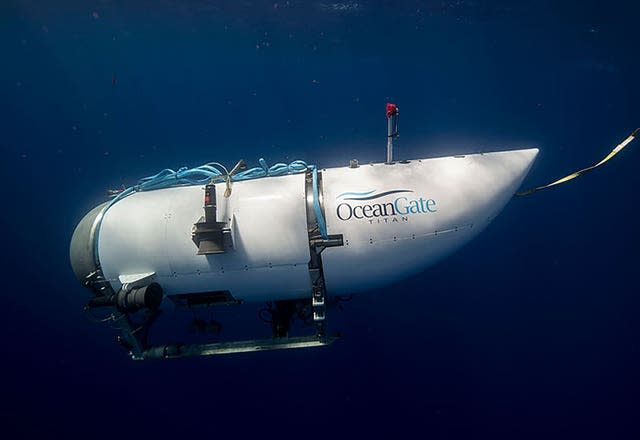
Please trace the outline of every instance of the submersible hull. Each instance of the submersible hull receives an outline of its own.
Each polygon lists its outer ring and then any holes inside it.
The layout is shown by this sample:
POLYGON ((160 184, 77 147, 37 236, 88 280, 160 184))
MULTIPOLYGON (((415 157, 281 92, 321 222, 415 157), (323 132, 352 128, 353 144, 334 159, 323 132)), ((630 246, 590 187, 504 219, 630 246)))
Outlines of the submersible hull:
POLYGON ((317 235, 317 205, 326 224, 324 234, 334 240, 322 250, 321 268, 327 295, 343 295, 382 286, 423 270, 454 252, 478 234, 503 208, 522 182, 539 150, 529 149, 334 168, 318 170, 317 194, 312 189, 308 173, 295 174, 233 182, 231 194, 225 198, 225 185, 216 185, 216 222, 225 226, 221 252, 199 254, 193 226, 203 214, 203 186, 183 186, 135 193, 115 203, 105 211, 106 204, 90 212, 79 224, 71 242, 71 260, 76 275, 84 284, 99 269, 102 275, 101 283, 116 292, 129 283, 144 279, 161 285, 165 299, 200 292, 223 292, 236 301, 256 301, 310 298, 316 274, 312 266, 313 244, 324 241, 317 235))

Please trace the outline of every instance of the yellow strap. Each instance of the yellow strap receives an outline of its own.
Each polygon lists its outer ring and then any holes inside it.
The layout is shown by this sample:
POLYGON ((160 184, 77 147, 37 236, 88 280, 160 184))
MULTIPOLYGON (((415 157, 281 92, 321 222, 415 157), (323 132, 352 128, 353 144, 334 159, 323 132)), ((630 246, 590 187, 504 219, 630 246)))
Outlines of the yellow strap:
POLYGON ((516 193, 515 196, 526 196, 547 188, 561 184, 571 180, 592 170, 600 166, 612 158, 628 145, 632 141, 637 137, 640 136, 640 128, 638 128, 622 142, 618 145, 604 158, 596 164, 570 174, 557 180, 545 185, 537 187, 524 191, 516 193))

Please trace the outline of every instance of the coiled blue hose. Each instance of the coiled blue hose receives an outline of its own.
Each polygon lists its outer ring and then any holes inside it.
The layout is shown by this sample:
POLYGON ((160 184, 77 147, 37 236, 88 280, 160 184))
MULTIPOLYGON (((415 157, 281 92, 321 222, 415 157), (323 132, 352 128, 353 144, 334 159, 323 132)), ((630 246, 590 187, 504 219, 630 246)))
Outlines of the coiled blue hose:
MULTIPOLYGON (((227 179, 227 173, 220 170, 221 165, 214 162, 192 168, 182 167, 176 171, 169 169, 165 169, 154 175, 140 179, 137 184, 124 190, 113 199, 106 209, 123 198, 135 192, 154 190, 185 185, 202 185, 212 181, 223 181, 227 179)), ((315 169, 313 165, 309 166, 304 161, 298 160, 294 161, 289 164, 281 163, 269 167, 262 157, 259 161, 260 166, 249 169, 231 176, 231 181, 238 181, 249 180, 263 177, 295 174, 315 169)))

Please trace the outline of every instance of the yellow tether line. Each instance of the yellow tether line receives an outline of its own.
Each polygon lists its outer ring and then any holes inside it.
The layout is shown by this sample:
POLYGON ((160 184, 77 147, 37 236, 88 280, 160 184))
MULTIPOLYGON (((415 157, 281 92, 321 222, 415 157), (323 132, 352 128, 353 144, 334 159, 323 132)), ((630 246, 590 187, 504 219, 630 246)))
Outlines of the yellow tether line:
POLYGON ((637 128, 635 131, 619 144, 604 158, 596 164, 570 174, 557 180, 545 185, 532 188, 528 190, 516 193, 515 196, 526 196, 547 188, 561 184, 571 180, 596 168, 600 166, 609 160, 617 154, 623 149, 632 141, 637 137, 640 136, 640 128, 637 128))

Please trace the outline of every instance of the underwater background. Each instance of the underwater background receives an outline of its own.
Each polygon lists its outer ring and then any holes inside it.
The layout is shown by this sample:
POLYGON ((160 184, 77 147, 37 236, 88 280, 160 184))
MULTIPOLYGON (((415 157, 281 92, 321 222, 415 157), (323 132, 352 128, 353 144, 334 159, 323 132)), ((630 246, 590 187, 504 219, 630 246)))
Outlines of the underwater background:
MULTIPOLYGON (((105 190, 131 184, 166 167, 196 166, 214 159, 231 166, 242 157, 253 167, 262 156, 271 164, 299 159, 325 167, 346 165, 352 157, 363 163, 384 161, 386 140, 385 102, 396 102, 402 111, 395 158, 408 159, 535 146, 542 149, 523 187, 542 184, 600 160, 640 124, 639 3, 634 1, 487 1, 483 0, 391 1, 177 1, 79 1, 3 0, 0 4, 0 136, 3 206, 0 217, 2 241, 2 384, 0 404, 3 438, 394 438, 640 438, 640 301, 638 285, 640 141, 635 141, 607 165, 562 186, 511 202, 486 230, 454 256, 408 280, 356 296, 340 310, 329 310, 329 327, 345 336, 330 347, 163 361, 133 362, 115 341, 117 331, 89 322, 81 311, 90 294, 76 280, 69 265, 68 244, 76 224, 89 209, 106 199, 105 190)), ((237 323, 271 332, 256 319, 257 305, 247 304, 237 323)))

